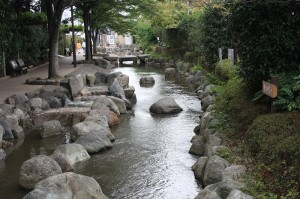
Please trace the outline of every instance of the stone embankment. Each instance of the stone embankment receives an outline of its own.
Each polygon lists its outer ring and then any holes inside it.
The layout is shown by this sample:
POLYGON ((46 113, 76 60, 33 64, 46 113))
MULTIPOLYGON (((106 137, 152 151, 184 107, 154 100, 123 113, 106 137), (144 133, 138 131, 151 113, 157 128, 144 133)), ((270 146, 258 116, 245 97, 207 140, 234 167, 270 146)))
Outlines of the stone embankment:
MULTIPOLYGON (((50 137, 57 136, 65 137, 65 143, 56 147, 52 155, 48 156, 42 155, 35 156, 23 163, 20 169, 20 176, 19 183, 20 187, 34 191, 26 195, 25 198, 44 198, 50 195, 54 198, 73 198, 78 195, 81 198, 107 198, 102 192, 100 187, 94 179, 84 176, 72 173, 75 164, 82 161, 89 159, 91 154, 113 147, 114 137, 110 131, 110 127, 118 124, 120 115, 126 113, 136 101, 135 90, 133 86, 129 86, 129 77, 119 72, 111 73, 102 70, 98 70, 96 66, 93 71, 91 65, 88 70, 82 71, 78 71, 72 75, 61 80, 56 80, 38 90, 26 93, 22 95, 14 95, 7 98, 4 104, 0 104, 0 141, 1 145, 0 154, 0 159, 3 159, 7 155, 2 148, 11 148, 19 146, 14 146, 12 141, 17 139, 21 142, 25 136, 24 129, 28 130, 33 129, 33 132, 38 133, 42 139, 46 139, 50 137), (58 187, 63 187, 60 189, 55 189, 58 187), (66 128, 70 129, 68 132, 66 128)), ((27 82, 35 81, 31 79, 27 82)), ((46 85, 51 82, 45 82, 46 85)))
POLYGON ((243 177, 246 172, 246 167, 243 165, 231 165, 228 161, 221 157, 222 153, 231 150, 222 144, 222 139, 218 136, 218 132, 213 127, 218 124, 218 121, 214 115, 215 110, 214 105, 215 97, 212 91, 213 85, 208 82, 204 75, 200 71, 192 72, 192 64, 179 61, 169 60, 162 58, 156 59, 147 59, 147 65, 165 69, 165 75, 166 79, 171 78, 178 74, 185 76, 188 82, 193 85, 198 96, 198 99, 201 100, 201 111, 200 124, 194 129, 195 135, 191 140, 192 145, 189 151, 189 153, 200 156, 192 168, 196 177, 203 184, 203 188, 196 197, 195 199, 252 199, 253 197, 246 194, 241 191, 245 188, 245 184, 243 182, 243 177))

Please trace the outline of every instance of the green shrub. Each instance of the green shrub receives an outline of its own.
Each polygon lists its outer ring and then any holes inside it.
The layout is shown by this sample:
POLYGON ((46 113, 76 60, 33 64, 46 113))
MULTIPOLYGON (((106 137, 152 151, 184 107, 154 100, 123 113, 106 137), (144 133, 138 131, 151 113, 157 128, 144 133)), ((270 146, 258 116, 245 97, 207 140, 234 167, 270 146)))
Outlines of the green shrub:
POLYGON ((299 192, 300 166, 299 168, 300 162, 300 115, 298 111, 294 113, 280 113, 269 115, 264 115, 257 117, 249 127, 244 138, 248 149, 251 153, 260 163, 255 172, 256 174, 256 182, 260 182, 261 186, 256 187, 256 192, 263 195, 267 193, 276 193, 277 197, 299 192))
POLYGON ((223 59, 225 60, 218 61, 215 65, 215 72, 216 74, 221 80, 226 81, 236 76, 236 67, 234 66, 232 61, 228 59, 223 59))

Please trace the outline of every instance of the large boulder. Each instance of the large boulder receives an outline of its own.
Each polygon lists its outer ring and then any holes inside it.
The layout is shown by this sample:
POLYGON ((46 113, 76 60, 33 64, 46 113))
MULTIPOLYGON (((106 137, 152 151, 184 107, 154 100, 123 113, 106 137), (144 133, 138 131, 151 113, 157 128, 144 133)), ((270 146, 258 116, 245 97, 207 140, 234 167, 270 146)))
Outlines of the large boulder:
POLYGON ((209 95, 205 97, 201 100, 201 107, 204 112, 209 106, 210 105, 214 103, 215 98, 213 96, 209 95))
POLYGON ((120 72, 113 72, 108 74, 107 75, 107 82, 108 84, 112 84, 116 78, 122 75, 124 73, 120 72))
MULTIPOLYGON (((3 136, 5 132, 4 127, 3 129, 2 125, 0 125, 0 145, 3 139, 3 136)), ((1 149, 1 145, 0 147, 1 149)))
POLYGON ((229 166, 229 162, 222 158, 216 155, 210 157, 207 162, 206 165, 203 180, 205 186, 219 182, 222 180, 222 173, 225 168, 229 166))
POLYGON ((133 96, 135 92, 135 88, 133 86, 129 86, 129 87, 124 89, 125 95, 126 98, 131 99, 133 96))
POLYGON ((124 90, 123 88, 117 79, 113 79, 112 83, 110 84, 109 85, 109 90, 111 95, 122 99, 126 99, 124 90))
POLYGON ((90 111, 89 111, 88 115, 92 116, 93 115, 105 115, 107 119, 108 123, 109 126, 111 127, 119 124, 120 123, 120 119, 119 118, 115 113, 111 111, 108 108, 104 107, 106 108, 102 108, 94 109, 90 111))
POLYGON ((123 89, 128 88, 129 84, 129 76, 124 74, 122 74, 116 78, 119 82, 123 89))
POLYGON ((108 98, 112 100, 114 102, 118 109, 121 115, 122 114, 126 114, 127 112, 126 104, 125 104, 124 100, 121 99, 113 96, 108 96, 108 98))
POLYGON ((61 135, 63 129, 61 123, 57 120, 51 120, 49 121, 45 121, 42 126, 42 131, 41 129, 40 134, 42 138, 46 138, 58 135, 61 135))
POLYGON ((145 76, 139 79, 141 80, 139 82, 141 86, 145 85, 148 86, 146 85, 151 85, 155 84, 155 79, 151 76, 145 76))
POLYGON ((206 163, 207 163, 208 157, 204 156, 202 157, 200 157, 192 167, 192 169, 194 173, 196 178, 201 180, 202 182, 203 180, 204 174, 206 163))
POLYGON ((95 85, 102 85, 107 83, 107 74, 99 72, 96 72, 95 74, 96 80, 95 81, 95 85))
POLYGON ((108 199, 103 193, 100 186, 93 178, 70 172, 57 175, 48 178, 36 184, 35 189, 26 195, 23 199, 39 199, 43 198, 60 199, 88 199, 86 198, 95 199, 108 199))
POLYGON ((175 76, 176 72, 175 68, 173 68, 169 67, 171 68, 166 68, 165 71, 165 77, 167 78, 171 78, 175 76))
POLYGON ((78 75, 74 77, 70 77, 69 80, 69 85, 72 97, 73 97, 73 99, 79 95, 81 91, 84 87, 84 83, 83 79, 81 75, 78 75))
POLYGON ((47 156, 43 155, 38 155, 24 162, 23 163, 20 170, 20 174, 19 185, 24 188, 29 189, 33 189, 36 183, 37 183, 45 179, 50 176, 51 176, 63 173, 60 167, 55 160, 47 156))
POLYGON ((29 100, 29 104, 31 108, 32 110, 33 108, 33 110, 37 108, 41 109, 42 108, 42 104, 43 100, 41 98, 37 97, 36 98, 32 98, 29 100))
POLYGON ((86 150, 82 145, 74 143, 70 144, 68 144, 60 145, 56 147, 54 153, 53 151, 53 156, 60 156, 67 160, 68 163, 73 166, 74 165, 79 162, 84 161, 90 158, 90 157, 86 150))
POLYGON ((85 122, 78 123, 73 126, 71 130, 71 138, 76 142, 74 143, 80 144, 90 153, 95 153, 100 151, 106 148, 111 148, 112 146, 111 140, 112 141, 116 140, 115 139, 108 128, 91 121, 83 121, 85 122))
MULTIPOLYGON (((204 150, 204 155, 209 156, 207 157, 211 157, 213 154, 213 149, 212 151, 213 147, 217 146, 221 146, 222 142, 222 139, 217 136, 214 134, 210 135, 209 133, 209 135, 205 135, 203 136, 204 138, 205 143, 204 150)), ((208 132, 207 130, 206 132, 208 132)))
POLYGON ((3 111, 4 115, 11 115, 13 112, 13 107, 14 109, 13 105, 5 104, 0 104, 0 109, 3 111))
MULTIPOLYGON (((2 149, 0 149, 0 160, 3 160, 6 156, 6 154, 4 150, 2 149)), ((1 142, 0 141, 0 143, 1 143, 1 142)))
POLYGON ((192 145, 189 151, 189 153, 196 155, 203 156, 204 154, 204 145, 205 145, 203 140, 203 136, 195 136, 195 137, 192 141, 192 145))
POLYGON ((164 98, 163 98, 151 105, 150 110, 151 113, 163 114, 178 113, 182 111, 183 110, 176 102, 172 97, 166 97, 164 98))
POLYGON ((118 117, 120 114, 120 112, 117 105, 116 105, 112 99, 105 96, 99 96, 94 102, 91 108, 92 109, 96 109, 105 107, 109 108, 110 111, 113 111, 118 117))
POLYGON ((226 199, 251 199, 255 198, 242 192, 238 190, 235 189, 231 191, 229 195, 228 195, 226 199))
POLYGON ((8 122, 4 119, 0 118, 0 126, 2 126, 4 130, 3 139, 5 140, 10 139, 14 139, 14 137, 8 122))
POLYGON ((222 173, 222 179, 224 180, 228 179, 237 180, 243 177, 246 173, 246 167, 243 165, 234 165, 230 166, 224 169, 222 173))
POLYGON ((227 179, 220 182, 210 185, 204 188, 213 191, 214 191, 222 198, 227 198, 231 191, 236 190, 244 189, 245 188, 245 184, 237 181, 235 181, 231 179, 227 179))
POLYGON ((216 192, 208 190, 209 189, 203 189, 205 190, 201 190, 198 194, 195 199, 222 199, 216 192))

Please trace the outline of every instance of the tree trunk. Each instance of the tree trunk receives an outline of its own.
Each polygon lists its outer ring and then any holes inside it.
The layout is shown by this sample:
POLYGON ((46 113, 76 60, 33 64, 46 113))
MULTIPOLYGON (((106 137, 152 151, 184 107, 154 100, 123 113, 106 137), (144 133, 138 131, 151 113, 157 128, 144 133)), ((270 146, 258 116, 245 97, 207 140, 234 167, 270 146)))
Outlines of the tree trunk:
POLYGON ((93 38, 93 45, 94 43, 93 48, 93 54, 97 54, 97 41, 99 34, 99 29, 95 30, 95 35, 94 33, 92 40, 93 38))
POLYGON ((58 53, 58 49, 59 29, 60 25, 62 16, 62 14, 66 5, 65 6, 65 1, 58 1, 46 0, 45 3, 46 3, 47 15, 48 22, 49 42, 49 61, 48 78, 55 78, 59 76, 59 68, 58 53))
POLYGON ((90 29, 90 20, 89 7, 85 7, 84 10, 83 14, 84 24, 85 39, 86 43, 86 61, 91 62, 92 60, 91 44, 90 29))

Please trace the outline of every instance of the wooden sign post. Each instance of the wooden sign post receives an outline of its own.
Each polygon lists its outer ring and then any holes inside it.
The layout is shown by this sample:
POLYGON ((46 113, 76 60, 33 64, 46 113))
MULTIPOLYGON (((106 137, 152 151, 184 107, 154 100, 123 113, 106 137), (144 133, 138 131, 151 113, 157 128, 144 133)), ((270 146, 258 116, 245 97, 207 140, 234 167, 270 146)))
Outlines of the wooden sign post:
POLYGON ((262 81, 263 93, 267 95, 272 98, 271 103, 271 113, 275 112, 274 111, 273 104, 272 106, 273 102, 273 99, 277 97, 278 95, 278 78, 276 77, 272 77, 272 83, 266 82, 267 81, 262 81))

